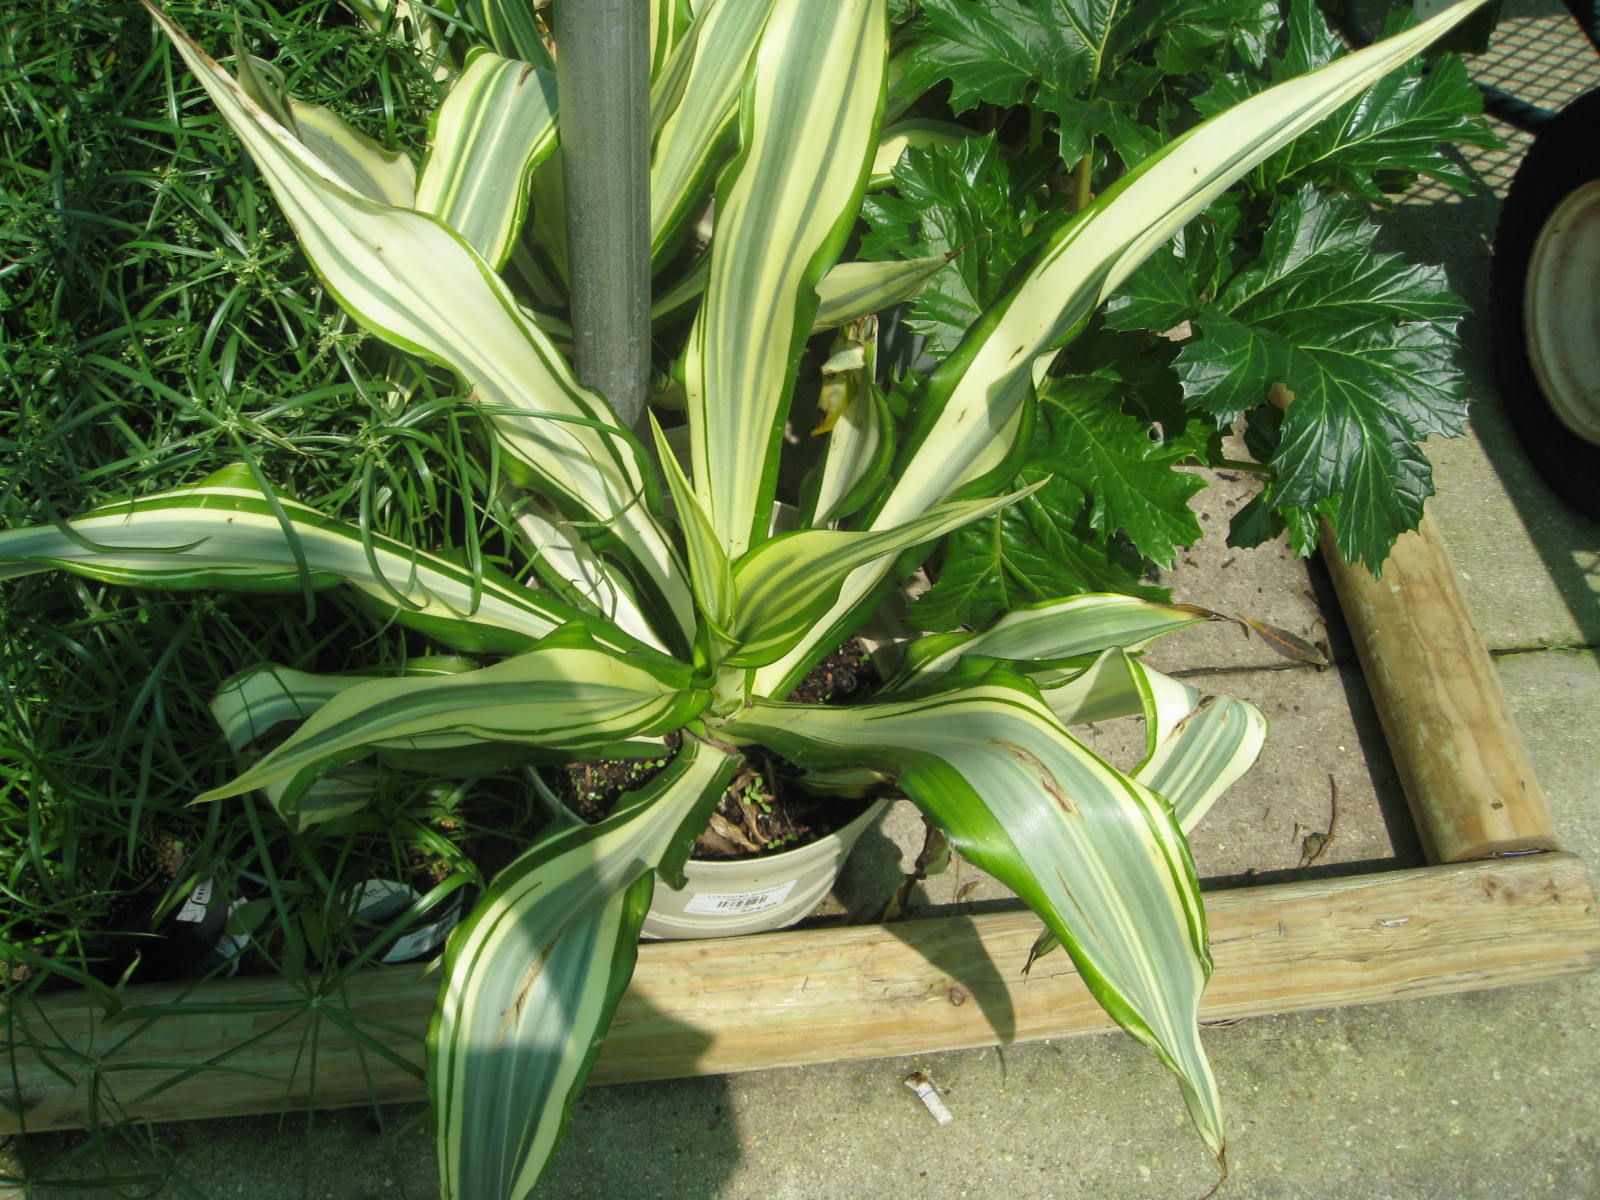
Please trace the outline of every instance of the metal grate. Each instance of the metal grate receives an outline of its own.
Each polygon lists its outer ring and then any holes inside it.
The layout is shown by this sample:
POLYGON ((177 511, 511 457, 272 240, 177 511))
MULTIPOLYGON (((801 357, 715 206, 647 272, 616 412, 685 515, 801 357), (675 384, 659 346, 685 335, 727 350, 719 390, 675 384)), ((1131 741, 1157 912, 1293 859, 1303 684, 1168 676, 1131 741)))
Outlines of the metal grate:
MULTIPOLYGON (((1600 85, 1600 59, 1566 11, 1537 16, 1504 18, 1497 24, 1487 52, 1469 59, 1469 71, 1478 82, 1491 84, 1527 102, 1554 111, 1600 85)), ((1467 157, 1489 187, 1502 196, 1532 138, 1523 132, 1498 123, 1494 127, 1507 144, 1503 151, 1467 150, 1467 157)), ((1433 198, 1431 193, 1445 191, 1432 186, 1418 198, 1433 198)))

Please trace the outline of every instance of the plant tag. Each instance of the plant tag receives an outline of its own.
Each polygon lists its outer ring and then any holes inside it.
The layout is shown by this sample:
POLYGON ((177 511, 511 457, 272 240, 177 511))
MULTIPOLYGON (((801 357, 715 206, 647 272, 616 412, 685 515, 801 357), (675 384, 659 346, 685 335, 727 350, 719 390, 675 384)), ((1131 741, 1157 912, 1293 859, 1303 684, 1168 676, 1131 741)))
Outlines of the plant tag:
MULTIPOLYGON (((368 879, 354 889, 355 915, 361 921, 377 925, 393 920, 422 897, 416 890, 406 885, 388 879, 368 879)), ((380 962, 396 963, 419 957, 435 950, 444 942, 449 932, 459 921, 459 896, 448 905, 437 919, 400 937, 378 957, 380 962)))
POLYGON ((213 880, 207 879, 197 884, 185 901, 182 907, 173 919, 176 923, 189 924, 199 924, 203 922, 210 906, 213 889, 213 880))
POLYGON ((387 963, 398 963, 432 952, 442 944, 451 930, 459 921, 458 906, 452 906, 444 917, 420 929, 415 930, 399 938, 381 957, 381 961, 387 963))
POLYGON ((763 911, 778 906, 786 900, 797 883, 794 879, 786 883, 762 890, 738 893, 697 893, 685 905, 684 912, 705 915, 741 915, 763 911))

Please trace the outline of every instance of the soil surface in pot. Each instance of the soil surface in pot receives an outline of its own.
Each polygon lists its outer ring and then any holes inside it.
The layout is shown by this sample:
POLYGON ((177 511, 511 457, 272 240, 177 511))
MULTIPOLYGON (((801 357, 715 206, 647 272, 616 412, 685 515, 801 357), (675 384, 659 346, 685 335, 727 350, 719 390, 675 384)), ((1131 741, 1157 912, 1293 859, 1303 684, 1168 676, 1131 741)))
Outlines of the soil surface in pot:
MULTIPOLYGON (((812 795, 799 785, 799 770, 761 747, 753 747, 748 754, 696 844, 692 857, 704 860, 743 859, 794 848, 813 842, 849 824, 877 799, 877 795, 857 798, 812 795)), ((593 822, 608 814, 623 794, 640 787, 667 765, 671 754, 655 759, 572 763, 546 773, 547 780, 564 803, 585 820, 593 822)), ((860 640, 851 639, 822 661, 787 698, 792 703, 843 705, 871 694, 881 681, 860 640)), ((667 739, 669 751, 676 752, 679 742, 677 733, 667 739)))

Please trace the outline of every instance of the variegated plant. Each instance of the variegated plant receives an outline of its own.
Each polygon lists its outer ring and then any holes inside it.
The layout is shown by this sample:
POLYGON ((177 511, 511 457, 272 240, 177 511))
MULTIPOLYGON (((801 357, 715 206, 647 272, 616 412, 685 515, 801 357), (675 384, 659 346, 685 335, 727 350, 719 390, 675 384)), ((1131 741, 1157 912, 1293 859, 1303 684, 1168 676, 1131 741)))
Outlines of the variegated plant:
POLYGON ((899 440, 871 380, 871 339, 846 337, 823 390, 828 447, 796 517, 776 524, 778 463, 801 347, 817 331, 859 321, 912 292, 940 263, 838 263, 866 189, 913 132, 885 128, 889 24, 886 0, 654 0, 650 227, 653 255, 680 268, 656 303, 662 320, 695 314, 675 375, 683 417, 647 447, 575 375, 562 349, 565 262, 556 163, 560 124, 546 33, 529 5, 462 0, 461 12, 490 42, 465 49, 439 7, 362 0, 365 16, 403 22, 452 80, 420 166, 280 91, 266 65, 241 58, 230 75, 159 12, 155 17, 249 149, 330 290, 359 322, 393 347, 456 373, 481 411, 485 442, 515 478, 503 496, 536 574, 522 581, 340 523, 273 491, 243 467, 180 490, 105 506, 65 525, 0 532, 0 579, 55 567, 140 587, 292 592, 347 584, 383 614, 463 654, 398 678, 328 679, 263 669, 238 678, 217 705, 237 745, 288 716, 305 717, 295 733, 206 800, 265 788, 287 820, 301 824, 361 805, 359 759, 393 751, 424 767, 430 756, 654 757, 674 730, 683 746, 666 768, 599 824, 557 823, 504 870, 450 942, 428 1053, 443 1189, 448 1197, 523 1197, 550 1157, 631 971, 640 924, 658 879, 672 886, 745 746, 760 743, 800 766, 824 792, 889 778, 970 858, 1023 896, 1111 1014, 1176 1073, 1197 1130, 1220 1160, 1225 1145, 1218 1093, 1197 1033, 1197 1006, 1210 969, 1202 904, 1183 833, 1257 754, 1265 723, 1246 703, 1201 700, 1136 657, 1151 640, 1205 618, 1200 611, 1099 594, 1030 603, 980 631, 922 638, 871 702, 833 709, 784 703, 796 682, 877 610, 922 547, 1018 498, 999 493, 1048 361, 1127 274, 1230 183, 1463 18, 1472 0, 1403 35, 1249 99, 1153 154, 1056 231, 1036 261, 929 379, 899 440), (1086 750, 1067 725, 1135 713, 1147 722, 1144 760, 1124 774, 1086 750), (715 200, 709 247, 685 270, 684 241, 715 200))

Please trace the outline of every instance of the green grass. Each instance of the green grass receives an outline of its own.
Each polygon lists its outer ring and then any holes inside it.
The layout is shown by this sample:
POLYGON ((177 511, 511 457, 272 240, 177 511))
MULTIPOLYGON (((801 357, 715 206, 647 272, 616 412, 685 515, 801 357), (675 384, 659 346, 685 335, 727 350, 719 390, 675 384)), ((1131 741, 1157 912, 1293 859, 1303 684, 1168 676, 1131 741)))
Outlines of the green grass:
MULTIPOLYGON (((0 527, 59 519, 111 498, 181 486, 241 460, 278 487, 333 513, 422 545, 463 544, 496 558, 494 521, 472 498, 493 494, 495 464, 464 450, 477 432, 451 385, 399 366, 326 297, 259 176, 134 0, 44 0, 0 15, 0 362, 0 527)), ((242 904, 232 928, 251 935, 245 966, 301 981, 304 1000, 338 1017, 337 981, 372 956, 372 934, 351 920, 350 889, 369 877, 412 879, 439 896, 482 879, 476 859, 492 862, 528 825, 516 780, 430 789, 395 773, 367 811, 294 834, 265 803, 252 799, 195 807, 191 797, 225 780, 237 766, 206 706, 229 675, 269 661, 316 672, 391 665, 426 648, 396 629, 380 631, 339 596, 285 599, 144 593, 51 573, 6 583, 0 623, 0 1002, 62 986, 116 988, 146 956, 141 941, 107 941, 108 932, 162 925, 201 879, 242 904)), ((336 5, 168 0, 168 12, 199 29, 237 29, 247 50, 274 63, 298 98, 327 105, 383 143, 419 151, 426 132, 412 115, 436 103, 437 83, 407 45, 363 31, 336 5)), ((114 1079, 101 1095, 103 1132, 28 1179, 41 1194, 92 1187, 98 1150, 116 1141, 149 1165, 139 1179, 99 1183, 125 1195, 189 1194, 156 1141, 120 1124, 114 1079)), ((7 1043, 24 1055, 49 1034, 3 1003, 7 1043)))
MULTIPOLYGON (((184 485, 235 461, 322 509, 426 546, 458 541, 495 552, 493 521, 471 498, 492 493, 494 464, 462 451, 476 431, 449 385, 397 366, 324 295, 263 184, 139 4, 126 0, 49 0, 0 22, 0 362, 0 525, 56 520, 108 499, 184 485)), ((236 766, 206 707, 228 675, 268 661, 317 672, 393 663, 423 648, 396 630, 380 632, 338 596, 306 601, 141 593, 48 574, 7 584, 0 636, 0 950, 19 988, 93 972, 116 979, 124 964, 101 954, 99 933, 173 912, 198 879, 213 878, 243 898, 270 901, 252 953, 284 970, 308 970, 358 954, 338 905, 349 883, 426 864, 448 879, 475 877, 461 845, 491 835, 473 806, 501 802, 423 793, 397 777, 370 813, 293 836, 275 814, 238 803, 190 808, 191 797, 225 779, 236 766)), ((407 45, 368 33, 330 4, 220 6, 177 0, 167 9, 200 28, 236 28, 247 50, 274 62, 298 97, 329 106, 384 143, 419 150, 426 131, 400 115, 430 108, 438 85, 407 45)))

